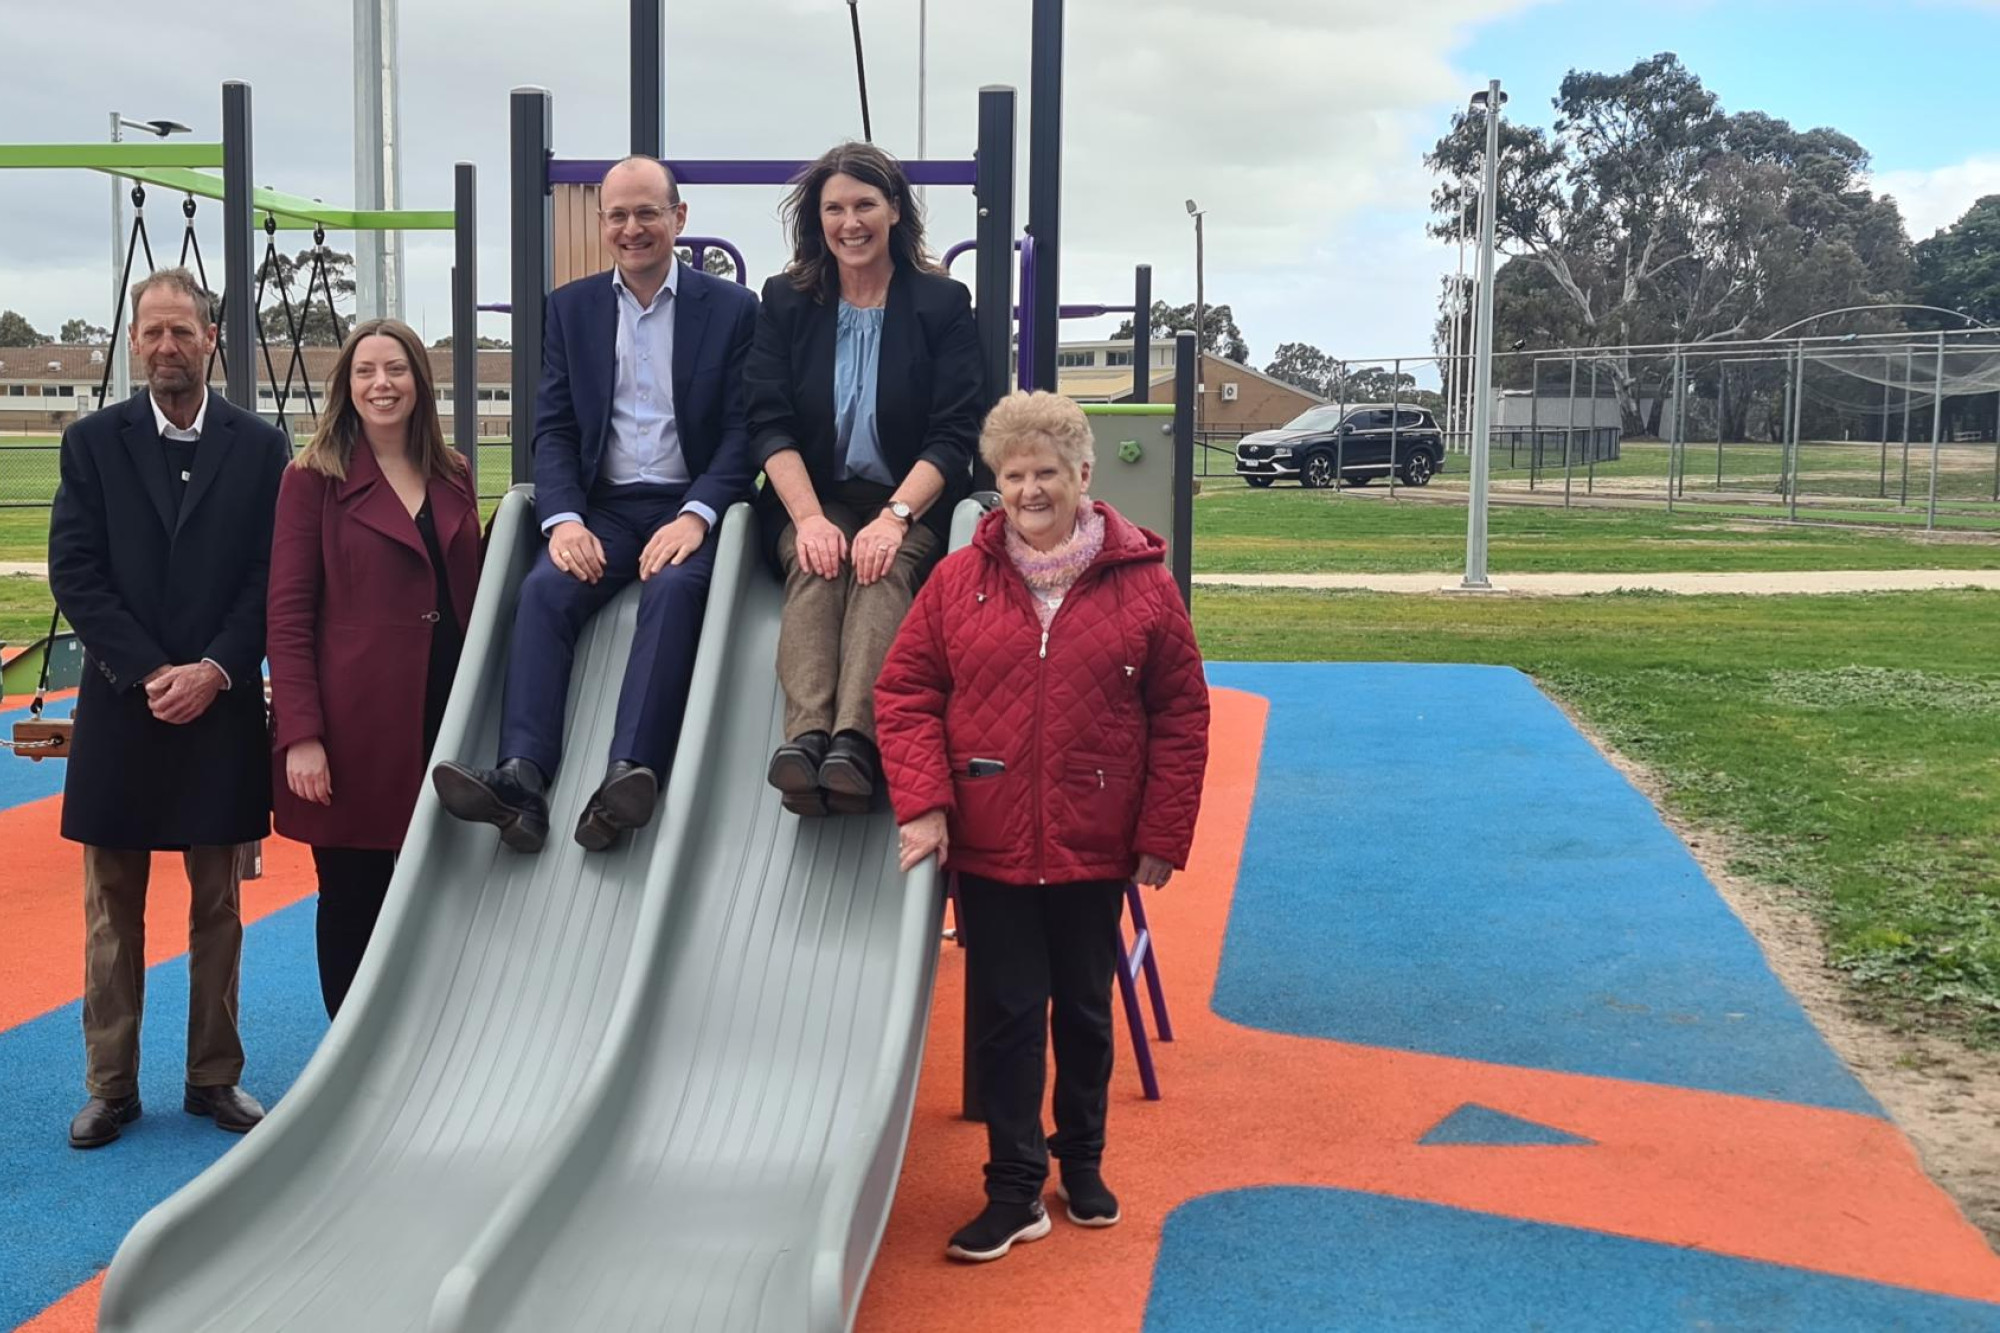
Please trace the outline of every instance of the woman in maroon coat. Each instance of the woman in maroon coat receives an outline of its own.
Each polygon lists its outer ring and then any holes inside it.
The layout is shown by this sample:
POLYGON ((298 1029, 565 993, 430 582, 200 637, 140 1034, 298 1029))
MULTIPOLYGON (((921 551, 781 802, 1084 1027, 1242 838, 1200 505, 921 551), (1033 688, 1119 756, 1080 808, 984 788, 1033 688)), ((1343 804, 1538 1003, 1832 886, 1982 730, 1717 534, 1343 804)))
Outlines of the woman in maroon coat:
POLYGON ((311 845, 320 885, 317 936, 321 988, 329 1016, 336 1014, 359 966, 387 889, 449 692, 478 579, 481 543, 476 500, 465 463, 444 441, 428 357, 416 332, 396 320, 359 323, 345 341, 328 387, 319 429, 282 479, 269 579, 267 643, 272 693, 276 828, 280 834, 311 845))
POLYGON ((982 519, 971 546, 944 559, 916 599, 877 681, 876 712, 881 755, 901 833, 905 870, 935 852, 957 877, 977 1071, 988 1124, 987 1209, 952 1237, 946 1253, 972 1262, 1002 1257, 1015 1241, 1039 1239, 1051 1228, 1040 1199, 1051 1153, 1060 1161, 1068 1218, 1086 1228, 1115 1225, 1120 1211, 1100 1172, 1112 1051, 1111 991, 1126 882, 1163 886, 1189 854, 1207 759, 1208 695, 1190 620, 1164 560, 1165 542, 1086 496, 1091 467, 1091 429, 1075 402, 1049 393, 1014 393, 994 408, 981 435, 981 455, 996 476, 1004 509, 982 519), (1056 1050, 1055 1135, 1044 1141, 1041 1112, 1050 1028, 1056 1050))

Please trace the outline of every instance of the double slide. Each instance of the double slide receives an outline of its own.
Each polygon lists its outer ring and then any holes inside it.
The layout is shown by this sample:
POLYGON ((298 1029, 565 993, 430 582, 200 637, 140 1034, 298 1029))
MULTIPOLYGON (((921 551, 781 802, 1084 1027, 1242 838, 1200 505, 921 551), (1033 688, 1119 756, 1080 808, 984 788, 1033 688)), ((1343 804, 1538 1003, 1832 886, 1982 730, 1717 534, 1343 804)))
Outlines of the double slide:
MULTIPOLYGON (((452 821, 425 786, 367 959, 344 1009, 298 1081, 246 1141, 141 1220, 119 1249, 103 1289, 103 1330, 843 1329, 851 1325, 884 1226, 907 1138, 938 949, 942 895, 932 861, 902 874, 891 815, 803 821, 783 811, 763 772, 781 736, 782 698, 773 672, 782 588, 759 564, 754 516, 740 504, 725 518, 686 721, 663 806, 651 825, 605 854, 585 854, 568 835, 601 771, 638 604, 636 587, 617 598, 585 632, 566 705, 569 756, 551 793, 551 839, 538 856, 507 852, 490 827, 452 821)), ((437 756, 492 762, 514 605, 540 543, 527 490, 503 499, 437 756)))

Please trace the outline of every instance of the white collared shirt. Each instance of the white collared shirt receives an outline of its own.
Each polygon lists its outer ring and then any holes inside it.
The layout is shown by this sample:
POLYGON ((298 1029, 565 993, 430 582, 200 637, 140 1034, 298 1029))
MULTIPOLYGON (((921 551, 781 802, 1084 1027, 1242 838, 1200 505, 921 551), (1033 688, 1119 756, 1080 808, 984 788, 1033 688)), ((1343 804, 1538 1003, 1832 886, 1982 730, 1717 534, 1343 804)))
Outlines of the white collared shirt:
POLYGON ((204 384, 202 391, 202 400, 190 428, 175 427, 165 415, 156 399, 149 390, 148 398, 159 434, 166 439, 179 442, 197 441, 201 438, 205 422, 206 409, 209 404, 208 390, 204 384))
MULTIPOLYGON (((190 427, 183 428, 173 425, 163 412, 157 400, 149 390, 148 399, 158 432, 163 439, 178 442, 199 441, 202 437, 209 400, 208 389, 203 385, 201 402, 190 427)), ((219 663, 209 658, 203 658, 204 662, 215 667, 223 681, 222 689, 227 690, 231 688, 232 683, 227 671, 219 663)))

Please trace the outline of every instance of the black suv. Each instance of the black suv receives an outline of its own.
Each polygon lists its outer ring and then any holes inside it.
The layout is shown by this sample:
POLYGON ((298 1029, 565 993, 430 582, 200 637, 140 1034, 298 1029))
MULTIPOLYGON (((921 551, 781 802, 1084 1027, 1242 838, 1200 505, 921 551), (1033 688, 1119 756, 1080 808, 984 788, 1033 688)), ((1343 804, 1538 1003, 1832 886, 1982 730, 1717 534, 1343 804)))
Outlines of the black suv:
POLYGON ((1443 436, 1429 410, 1402 405, 1361 404, 1345 407, 1326 405, 1311 408, 1280 429, 1253 433, 1239 441, 1235 453, 1235 471, 1252 487, 1264 488, 1279 479, 1295 479, 1308 488, 1332 487, 1337 477, 1349 485, 1364 485, 1393 471, 1398 479, 1411 486, 1424 486, 1442 467, 1444 453, 1443 436))

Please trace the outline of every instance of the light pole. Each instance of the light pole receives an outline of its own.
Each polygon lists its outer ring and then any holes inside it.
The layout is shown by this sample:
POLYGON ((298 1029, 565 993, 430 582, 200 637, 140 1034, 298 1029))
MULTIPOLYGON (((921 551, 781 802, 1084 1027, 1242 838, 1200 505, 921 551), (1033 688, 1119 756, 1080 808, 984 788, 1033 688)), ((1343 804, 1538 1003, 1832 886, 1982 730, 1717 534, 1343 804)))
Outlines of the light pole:
POLYGON ((1475 324, 1475 362, 1472 388, 1471 453, 1471 486, 1468 511, 1467 560, 1461 590, 1486 591, 1492 588, 1487 572, 1489 470, 1495 250, 1500 110, 1507 99, 1498 79, 1490 81, 1487 90, 1473 95, 1472 106, 1485 112, 1486 129, 1480 213, 1478 288, 1475 324))
MULTIPOLYGON (((1196 400, 1194 406, 1195 423, 1197 432, 1201 429, 1202 411, 1202 393, 1205 377, 1202 373, 1205 342, 1204 246, 1203 225, 1204 211, 1197 208, 1196 200, 1186 199, 1186 211, 1193 218, 1195 230, 1197 283, 1196 320, 1196 400)), ((1135 312, 1135 320, 1142 318, 1150 319, 1150 312, 1135 312)))
MULTIPOLYGON (((123 401, 130 393, 129 358, 120 346, 118 311, 124 298, 123 277, 127 241, 123 220, 123 204, 128 181, 115 175, 112 179, 111 271, 113 324, 109 331, 110 339, 106 352, 111 368, 111 385, 107 402, 123 401)), ((111 143, 122 143, 125 128, 142 131, 163 139, 175 133, 191 133, 190 127, 171 120, 136 121, 114 111, 109 115, 111 143)))

